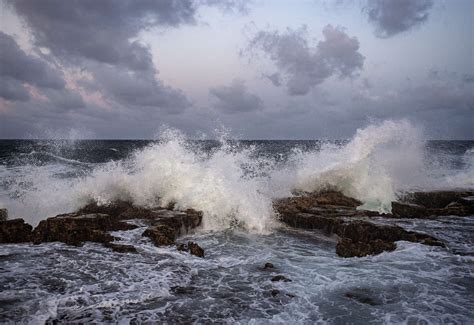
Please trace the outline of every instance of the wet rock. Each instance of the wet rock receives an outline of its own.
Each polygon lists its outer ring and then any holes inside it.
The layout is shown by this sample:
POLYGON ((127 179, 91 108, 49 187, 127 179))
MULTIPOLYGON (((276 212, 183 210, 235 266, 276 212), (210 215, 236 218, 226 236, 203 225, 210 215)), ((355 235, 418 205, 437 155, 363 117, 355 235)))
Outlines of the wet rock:
POLYGON ((114 251, 116 252, 123 253, 138 253, 135 247, 132 245, 118 244, 110 242, 108 242, 104 244, 105 247, 110 248, 114 251))
POLYGON ((402 196, 399 202, 392 202, 392 212, 395 217, 400 218, 423 218, 441 216, 447 216, 451 215, 458 216, 474 215, 474 208, 473 201, 468 199, 474 195, 474 192, 470 191, 434 191, 432 192, 419 192, 409 193, 402 196))
POLYGON ((200 225, 202 221, 202 213, 191 209, 184 211, 171 211, 167 210, 155 211, 156 214, 153 220, 153 226, 149 227, 142 235, 151 239, 155 246, 172 245, 178 236, 184 233, 186 233, 200 225))
MULTIPOLYGON (((372 217, 381 214, 365 211, 358 211, 355 207, 361 202, 346 197, 339 192, 326 192, 321 194, 313 193, 306 193, 307 197, 300 197, 278 200, 274 205, 280 216, 281 221, 292 227, 306 229, 318 229, 329 235, 335 234, 339 236, 340 240, 336 248, 336 253, 343 257, 362 256, 380 253, 384 251, 393 251, 396 247, 395 241, 403 240, 436 246, 445 246, 435 238, 425 234, 407 231, 400 227, 395 226, 381 225, 361 219, 360 217, 372 217)), ((424 207, 420 207, 419 211, 424 211, 424 207)), ((412 209, 419 209, 414 204, 412 209)), ((453 209, 458 207, 450 207, 453 209)))
POLYGON ((183 251, 188 252, 193 255, 200 257, 204 257, 204 249, 203 249, 196 243, 189 241, 187 244, 181 243, 177 245, 177 250, 179 251, 183 251))
POLYGON ((113 236, 107 233, 109 231, 130 230, 138 227, 122 222, 111 216, 106 214, 91 214, 71 213, 69 214, 64 214, 41 221, 38 226, 34 229, 32 237, 34 244, 39 244, 45 242, 59 241, 71 245, 80 246, 86 241, 103 243, 107 243, 114 240, 113 236))
POLYGON ((280 291, 276 289, 272 289, 270 293, 270 294, 274 297, 280 294, 280 291))
POLYGON ((266 264, 265 262, 264 269, 273 269, 274 267, 274 265, 272 263, 268 262, 266 264))
POLYGON ((392 251, 396 249, 396 244, 393 242, 385 242, 379 239, 375 240, 366 242, 354 242, 348 238, 343 238, 338 241, 336 248, 336 252, 339 256, 344 257, 361 257, 369 255, 374 255, 379 254, 385 251, 392 251))
POLYGON ((8 220, 0 221, 0 243, 22 243, 31 241, 33 227, 25 222, 23 219, 14 219, 8 220))
POLYGON ((345 297, 352 299, 361 303, 366 304, 373 306, 380 305, 381 303, 368 295, 362 292, 347 292, 345 295, 345 297))
POLYGON ((192 286, 188 287, 180 286, 175 286, 171 288, 172 292, 173 292, 176 294, 191 294, 195 292, 196 290, 196 288, 192 286))
POLYGON ((281 281, 286 282, 291 282, 292 280, 285 277, 286 276, 281 275, 277 275, 273 277, 272 277, 271 281, 273 282, 277 282, 281 281))
POLYGON ((142 236, 147 237, 151 239, 155 246, 159 246, 172 245, 174 242, 178 234, 178 230, 172 228, 165 225, 159 225, 147 228, 143 233, 142 236))
POLYGON ((189 243, 188 241, 188 246, 190 253, 190 254, 203 258, 204 256, 204 250, 196 243, 190 241, 189 243))
POLYGON ((0 208, 0 221, 6 221, 8 218, 8 210, 5 208, 0 208))

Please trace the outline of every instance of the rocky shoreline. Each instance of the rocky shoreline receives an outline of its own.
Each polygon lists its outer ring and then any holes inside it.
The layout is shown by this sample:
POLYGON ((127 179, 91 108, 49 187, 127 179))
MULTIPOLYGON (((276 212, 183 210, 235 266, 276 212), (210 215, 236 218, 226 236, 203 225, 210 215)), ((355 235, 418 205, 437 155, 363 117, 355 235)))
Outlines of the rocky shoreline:
MULTIPOLYGON (((396 241, 403 240, 427 245, 445 247, 444 243, 438 239, 429 235, 404 229, 398 226, 384 225, 376 222, 377 218, 435 218, 439 216, 459 216, 474 215, 474 191, 444 191, 407 193, 401 197, 399 201, 392 202, 392 214, 380 214, 376 212, 356 209, 363 203, 336 191, 327 191, 316 193, 300 193, 295 196, 274 201, 274 208, 281 222, 291 227, 321 231, 328 235, 334 235, 338 237, 336 252, 339 257, 358 257, 396 250, 396 241)), ((164 246, 175 245, 177 249, 204 258, 204 251, 196 242, 177 243, 179 236, 186 234, 202 224, 202 213, 192 209, 183 211, 174 210, 174 206, 151 208, 138 207, 128 202, 118 201, 108 205, 99 205, 93 202, 76 212, 63 214, 43 220, 34 229, 22 219, 8 219, 7 209, 0 209, 0 243, 31 243, 36 244, 59 241, 69 245, 80 246, 87 241, 100 243, 116 252, 125 253, 137 253, 135 246, 120 244, 110 232, 137 229, 131 220, 140 220, 148 226, 141 236, 149 238, 155 246, 164 246)))

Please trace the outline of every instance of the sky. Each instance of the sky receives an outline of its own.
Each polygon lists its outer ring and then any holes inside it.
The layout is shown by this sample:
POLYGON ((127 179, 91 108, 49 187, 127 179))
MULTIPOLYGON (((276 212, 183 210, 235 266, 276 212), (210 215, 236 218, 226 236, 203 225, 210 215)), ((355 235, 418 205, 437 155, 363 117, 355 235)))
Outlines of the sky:
POLYGON ((193 138, 212 138, 223 131, 238 139, 343 139, 351 137, 357 129, 378 121, 405 119, 418 126, 429 139, 474 139, 474 75, 473 30, 474 0, 255 0, 251 1, 219 0, 100 0, 0 0, 0 138, 69 138, 142 139, 157 138, 163 129, 174 128, 193 138))

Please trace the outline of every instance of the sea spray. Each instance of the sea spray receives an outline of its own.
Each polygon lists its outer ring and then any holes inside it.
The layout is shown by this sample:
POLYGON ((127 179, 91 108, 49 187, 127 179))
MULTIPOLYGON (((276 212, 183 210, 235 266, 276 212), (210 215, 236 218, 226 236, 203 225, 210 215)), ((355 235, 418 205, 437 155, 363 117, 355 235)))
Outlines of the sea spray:
POLYGON ((423 166, 423 152, 424 142, 418 129, 406 121, 386 121, 379 124, 371 125, 363 129, 359 129, 351 140, 345 145, 337 146, 330 143, 324 144, 319 151, 296 154, 293 158, 298 161, 294 176, 295 182, 294 188, 307 191, 318 191, 326 189, 335 189, 364 202, 363 208, 383 212, 389 212, 397 190, 408 187, 421 178, 421 173, 423 166))
MULTIPOLYGON (((358 130, 351 140, 340 143, 331 142, 319 143, 316 149, 298 148, 293 142, 293 151, 282 156, 281 152, 276 152, 272 155, 261 155, 269 143, 260 143, 249 145, 222 137, 220 142, 210 147, 201 142, 189 141, 177 130, 166 130, 160 135, 160 139, 133 151, 125 158, 104 163, 91 163, 61 158, 61 149, 54 148, 53 154, 60 158, 36 163, 25 158, 26 163, 10 166, 0 165, 0 173, 3 189, 0 193, 0 202, 16 217, 23 217, 32 224, 36 224, 42 219, 58 214, 76 210, 91 200, 106 204, 118 199, 132 201, 135 205, 151 207, 175 202, 178 209, 193 208, 204 212, 204 228, 208 230, 220 230, 236 225, 248 230, 258 232, 270 232, 275 219, 272 203, 274 199, 289 196, 296 192, 337 189, 364 202, 363 208, 385 212, 390 211, 390 203, 400 191, 414 189, 428 189, 453 186, 460 187, 472 184, 472 150, 463 154, 462 168, 446 172, 443 160, 434 166, 431 158, 426 156, 426 145, 418 128, 406 121, 384 121, 358 130)), ((35 154, 23 156, 38 158, 51 157, 36 150, 35 154)), ((113 152, 106 145, 102 144, 106 156, 113 152)))

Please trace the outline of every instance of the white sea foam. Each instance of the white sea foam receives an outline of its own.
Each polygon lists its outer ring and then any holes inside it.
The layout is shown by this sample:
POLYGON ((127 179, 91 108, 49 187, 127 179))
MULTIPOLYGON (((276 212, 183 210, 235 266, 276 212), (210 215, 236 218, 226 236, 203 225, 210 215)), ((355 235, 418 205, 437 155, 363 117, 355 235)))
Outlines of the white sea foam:
MULTIPOLYGON (((420 130, 407 121, 386 121, 358 130, 353 138, 344 145, 324 144, 319 150, 306 152, 295 149, 284 165, 268 158, 255 158, 258 148, 239 148, 224 140, 219 148, 209 152, 192 147, 178 131, 168 130, 161 135, 160 141, 136 152, 126 160, 98 165, 86 176, 73 178, 57 177, 58 173, 70 171, 77 167, 72 164, 59 164, 10 168, 0 166, 0 177, 8 183, 9 193, 4 193, 0 199, 9 210, 11 215, 25 217, 28 222, 35 224, 44 218, 56 214, 75 210, 92 199, 105 204, 117 199, 131 200, 137 205, 150 206, 175 202, 180 209, 193 208, 204 212, 204 229, 220 230, 236 224, 251 231, 264 232, 271 230, 274 218, 272 199, 290 195, 293 190, 315 191, 330 188, 335 188, 364 202, 364 208, 387 212, 398 191, 442 184, 446 187, 468 187, 472 181, 473 165, 466 164, 467 168, 456 174, 452 173, 443 178, 433 179, 433 171, 428 172, 424 154, 425 143, 420 130), (260 172, 265 165, 265 173, 260 172)), ((472 159, 472 152, 465 155, 466 160, 472 159)))

